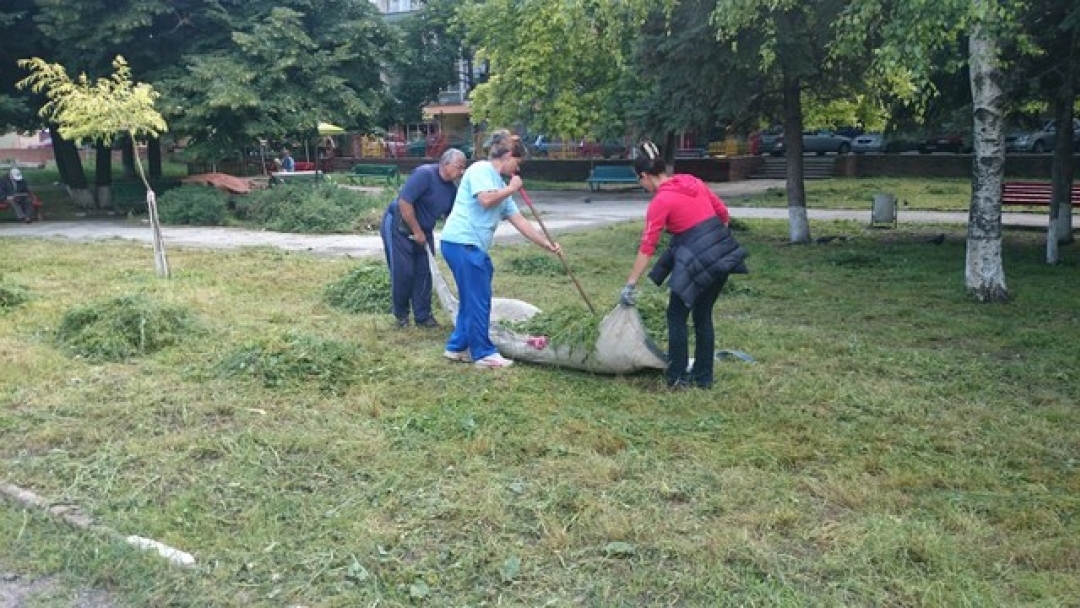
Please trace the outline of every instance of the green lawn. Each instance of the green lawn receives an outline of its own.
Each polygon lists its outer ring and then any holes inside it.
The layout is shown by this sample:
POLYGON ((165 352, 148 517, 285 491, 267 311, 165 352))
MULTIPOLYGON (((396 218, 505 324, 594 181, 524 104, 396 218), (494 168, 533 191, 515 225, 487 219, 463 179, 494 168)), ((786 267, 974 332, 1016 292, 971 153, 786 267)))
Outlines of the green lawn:
MULTIPOLYGON (((868 209, 876 193, 892 193, 897 197, 899 206, 903 209, 926 211, 965 211, 969 208, 971 195, 971 179, 922 178, 835 178, 819 180, 805 180, 807 207, 821 209, 868 209)), ((760 194, 732 198, 729 202, 734 205, 753 207, 774 207, 787 205, 785 188, 774 188, 760 194)))
MULTIPOLYGON (((0 501, 0 562, 19 572, 61 573, 69 583, 106 588, 132 606, 481 606, 1070 606, 1080 597, 1080 376, 1076 362, 1080 325, 1080 264, 1075 246, 1063 249, 1064 264, 1045 267, 1041 232, 1005 232, 1004 259, 1012 303, 982 306, 964 296, 964 227, 925 226, 873 231, 855 223, 813 224, 813 233, 849 236, 823 245, 791 246, 784 221, 742 224, 752 274, 733 278, 716 309, 719 347, 748 351, 759 363, 718 362, 716 389, 666 393, 657 373, 608 378, 529 364, 486 373, 441 358, 446 330, 395 330, 389 314, 348 314, 326 305, 322 292, 360 262, 270 250, 169 252, 174 279, 155 279, 149 248, 118 242, 84 244, 0 238, 0 293, 30 295, 0 300, 0 481, 30 489, 54 503, 74 504, 116 532, 150 537, 194 554, 198 566, 183 570, 109 539, 0 501), (181 341, 153 354, 114 363, 73 356, 55 340, 66 311, 103 300, 137 294, 193 315, 181 341)), ((613 305, 633 258, 640 224, 631 224, 560 238, 577 277, 596 304, 613 305)), ((496 292, 548 309, 580 301, 570 280, 560 274, 514 274, 510 269, 543 269, 534 247, 496 246, 496 292)))

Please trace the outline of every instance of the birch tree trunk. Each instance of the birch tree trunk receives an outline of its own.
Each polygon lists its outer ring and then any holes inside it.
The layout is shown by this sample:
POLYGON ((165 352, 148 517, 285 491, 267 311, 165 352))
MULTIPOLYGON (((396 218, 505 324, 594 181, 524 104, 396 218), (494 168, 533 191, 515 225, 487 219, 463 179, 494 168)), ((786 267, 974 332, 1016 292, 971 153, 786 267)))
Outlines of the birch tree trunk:
POLYGON ((154 255, 155 271, 160 278, 170 278, 171 276, 157 207, 156 194, 148 181, 137 153, 137 144, 132 137, 132 147, 136 153, 133 157, 134 164, 138 176, 146 188, 146 201, 152 233, 152 239, 154 255))
POLYGON ((784 149, 786 164, 786 183, 789 220, 789 241, 794 244, 806 244, 810 242, 810 235, 805 192, 802 131, 801 86, 798 77, 792 76, 785 72, 783 88, 784 140, 784 149))
POLYGON ((973 22, 969 42, 970 80, 974 112, 974 148, 972 194, 968 221, 965 281, 966 290, 977 300, 984 302, 1005 301, 1009 299, 1001 257, 1002 241, 1001 193, 1004 164, 1004 126, 1003 115, 1004 97, 1001 86, 1002 76, 996 33, 997 18, 993 0, 974 0, 977 15, 973 22))

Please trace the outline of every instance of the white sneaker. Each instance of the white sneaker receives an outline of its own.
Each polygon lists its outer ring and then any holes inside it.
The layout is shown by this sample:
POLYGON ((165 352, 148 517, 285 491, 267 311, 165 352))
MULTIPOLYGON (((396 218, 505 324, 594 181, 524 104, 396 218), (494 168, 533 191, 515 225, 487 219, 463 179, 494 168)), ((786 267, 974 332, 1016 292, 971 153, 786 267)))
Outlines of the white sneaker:
POLYGON ((477 368, 489 369, 493 369, 509 367, 513 365, 513 361, 502 356, 498 353, 494 353, 476 361, 474 364, 477 368))
POLYGON ((447 359, 457 362, 468 363, 472 362, 471 356, 469 354, 468 350, 454 352, 456 351, 445 350, 443 356, 447 359))

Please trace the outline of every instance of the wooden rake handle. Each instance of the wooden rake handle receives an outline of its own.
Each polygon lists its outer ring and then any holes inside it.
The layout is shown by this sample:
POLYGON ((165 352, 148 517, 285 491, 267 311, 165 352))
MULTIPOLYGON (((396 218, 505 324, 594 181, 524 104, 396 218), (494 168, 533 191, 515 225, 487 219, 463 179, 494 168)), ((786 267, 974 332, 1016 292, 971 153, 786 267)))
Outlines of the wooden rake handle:
MULTIPOLYGON (((561 251, 557 254, 567 274, 571 279, 590 310, 595 315, 596 311, 578 280, 572 272, 570 266, 561 251)), ((550 242, 554 242, 543 221, 524 188, 519 189, 523 199, 535 218, 545 236, 550 242)))

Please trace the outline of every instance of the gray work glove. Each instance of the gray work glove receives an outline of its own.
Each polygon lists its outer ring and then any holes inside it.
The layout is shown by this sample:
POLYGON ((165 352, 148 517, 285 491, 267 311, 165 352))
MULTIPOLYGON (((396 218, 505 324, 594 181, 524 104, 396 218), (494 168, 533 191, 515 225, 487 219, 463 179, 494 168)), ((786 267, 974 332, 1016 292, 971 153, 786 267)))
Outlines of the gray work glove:
POLYGON ((637 295, 636 284, 630 283, 625 285, 620 294, 620 298, 619 303, 624 306, 632 307, 636 305, 636 299, 637 295))

